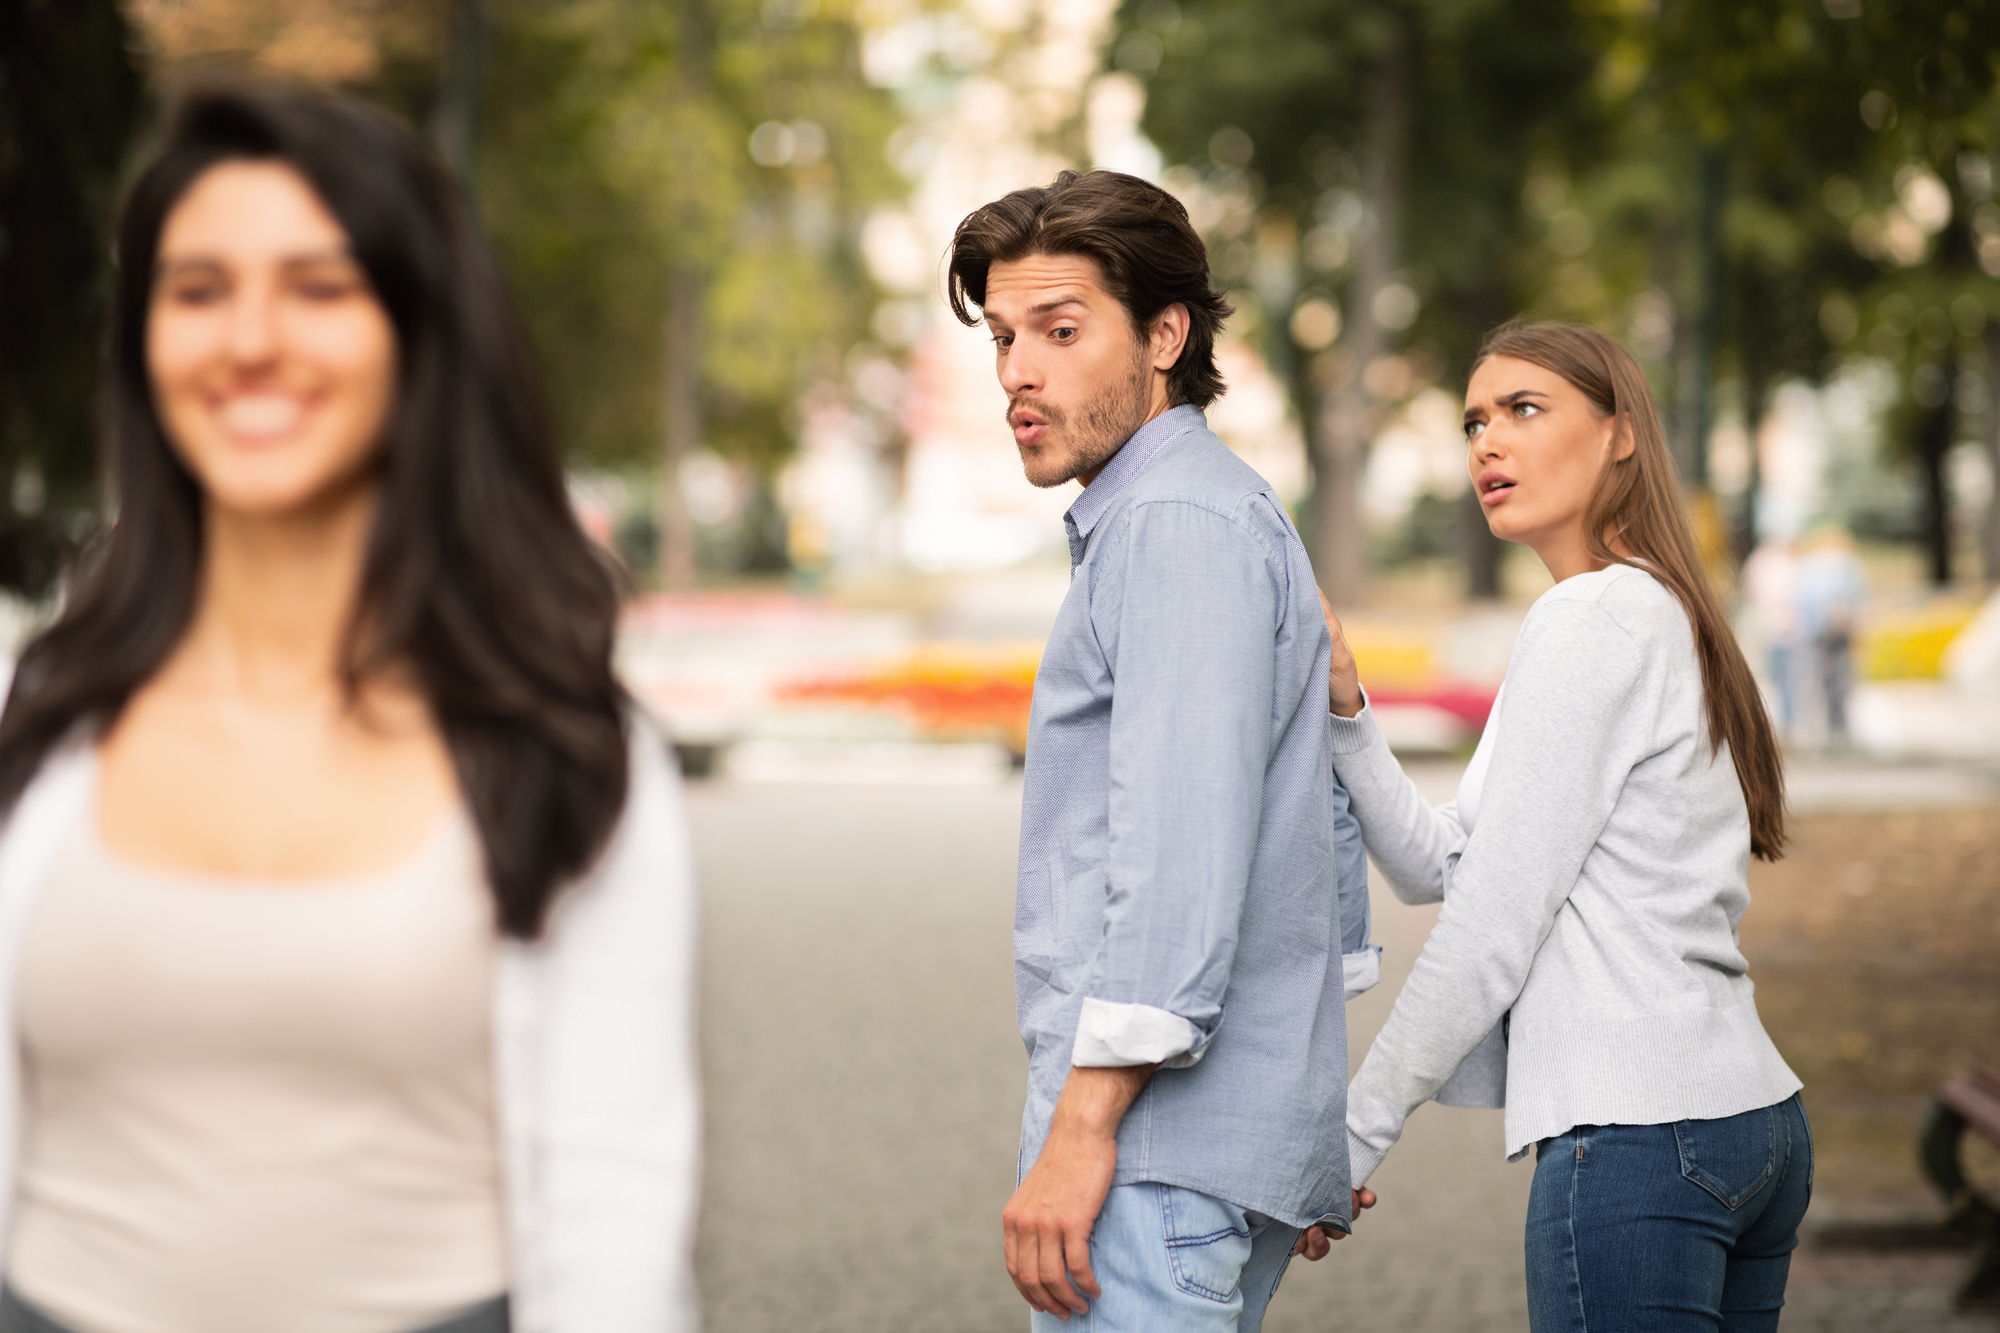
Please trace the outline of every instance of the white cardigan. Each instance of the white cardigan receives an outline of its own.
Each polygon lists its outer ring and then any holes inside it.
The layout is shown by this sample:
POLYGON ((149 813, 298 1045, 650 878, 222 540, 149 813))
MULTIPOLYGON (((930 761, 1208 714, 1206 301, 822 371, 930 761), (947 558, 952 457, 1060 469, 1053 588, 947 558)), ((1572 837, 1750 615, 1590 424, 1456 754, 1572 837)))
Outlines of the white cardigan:
MULTIPOLYGON (((628 802, 600 863, 558 897, 540 941, 504 941, 494 975, 494 1065, 510 1252, 512 1325, 517 1333, 692 1333, 700 1324, 692 1261, 700 1166, 700 1108, 695 1025, 696 893, 678 775, 655 728, 633 718, 628 802)), ((79 743, 49 757, 0 831, 0 1031, 16 1031, 17 977, 23 938, 49 867, 78 823, 93 816, 98 767, 95 747, 79 743)), ((11 1218, 22 1126, 19 1059, 0 1061, 0 1254, 11 1218)))

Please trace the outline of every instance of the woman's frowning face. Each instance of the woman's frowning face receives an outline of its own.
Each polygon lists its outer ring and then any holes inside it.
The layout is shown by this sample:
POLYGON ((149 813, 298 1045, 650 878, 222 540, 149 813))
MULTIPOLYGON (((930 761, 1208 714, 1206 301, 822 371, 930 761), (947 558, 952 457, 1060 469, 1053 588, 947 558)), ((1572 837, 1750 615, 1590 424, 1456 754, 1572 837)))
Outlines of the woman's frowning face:
POLYGON ((250 516, 279 517, 337 498, 371 475, 396 388, 395 330, 335 218, 296 169, 279 161, 241 160, 221 162, 200 175, 168 214, 160 237, 147 329, 147 364, 157 411, 173 450, 199 481, 211 504, 250 516))
POLYGON ((1465 420, 1470 476, 1492 532, 1503 539, 1537 548, 1578 538, 1590 502, 1607 465, 1631 453, 1632 439, 1563 376, 1531 362, 1494 355, 1476 366, 1467 389, 1465 420))

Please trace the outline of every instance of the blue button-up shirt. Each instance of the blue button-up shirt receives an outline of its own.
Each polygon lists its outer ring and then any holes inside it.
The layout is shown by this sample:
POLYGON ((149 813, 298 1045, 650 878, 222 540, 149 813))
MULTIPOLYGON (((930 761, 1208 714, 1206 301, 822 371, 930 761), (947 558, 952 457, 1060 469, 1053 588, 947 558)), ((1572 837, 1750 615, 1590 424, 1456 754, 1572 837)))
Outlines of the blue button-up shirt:
POLYGON ((1160 1182, 1200 1191, 1297 1226, 1349 1215, 1343 955, 1367 955, 1366 863, 1358 827, 1332 770, 1326 691, 1331 645, 1304 547, 1269 485, 1210 432, 1199 410, 1180 406, 1138 430, 1067 511, 1073 577, 1037 674, 1027 750, 1015 936, 1019 1022, 1031 1065, 1019 1167, 1023 1173, 1038 1156, 1069 1070, 1084 999, 1165 1010, 1192 1025, 1194 1062, 1156 1072, 1121 1124, 1115 1183, 1160 1182))

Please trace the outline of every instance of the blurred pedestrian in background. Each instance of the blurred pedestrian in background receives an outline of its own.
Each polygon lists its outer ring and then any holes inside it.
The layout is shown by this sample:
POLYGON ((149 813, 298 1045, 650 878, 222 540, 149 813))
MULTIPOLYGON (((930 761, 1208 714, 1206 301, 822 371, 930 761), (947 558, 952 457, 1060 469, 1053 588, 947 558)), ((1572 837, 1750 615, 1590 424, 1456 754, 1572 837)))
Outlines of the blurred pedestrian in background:
POLYGON ((1860 611, 1867 594, 1867 578, 1847 530, 1835 522, 1817 526, 1806 538, 1797 571, 1797 618, 1801 637, 1811 653, 1813 679, 1824 711, 1827 744, 1838 747, 1848 744, 1848 700, 1851 689, 1853 642, 1860 611))
POLYGON ((1797 1078, 1763 1030, 1737 937, 1752 856, 1776 860, 1785 842, 1781 758, 1757 689, 1707 578, 1644 371, 1626 349, 1595 329, 1534 323, 1502 327, 1486 340, 1468 386, 1465 419, 1473 481, 1494 534, 1530 546, 1556 581, 1524 621, 1499 701, 1451 805, 1430 808, 1384 744, 1337 623, 1331 691, 1335 769, 1351 794, 1368 850, 1403 900, 1444 904, 1415 968, 1349 1088, 1352 1177, 1365 1182, 1425 1100, 1504 1107, 1507 1152, 1537 1152, 1525 1237, 1529 1317, 1535 1333, 1644 1329, 1775 1330, 1812 1181, 1812 1149, 1797 1078))
POLYGON ((698 1101, 692 1030, 693 884, 676 778, 663 739, 630 708, 610 669, 617 590, 573 518, 507 292, 453 182, 417 139, 378 114, 333 97, 247 84, 189 95, 127 198, 117 233, 116 304, 102 396, 114 522, 79 567, 57 620, 24 650, 0 728, 0 1013, 20 1057, 0 1065, 0 1218, 7 1260, 0 1329, 110 1333, 392 1333, 410 1329, 662 1333, 696 1326, 690 1255, 697 1177, 698 1101))
POLYGON ((1778 723, 1781 737, 1790 737, 1797 715, 1798 674, 1801 669, 1802 646, 1799 632, 1798 563, 1792 539, 1773 535, 1759 544, 1746 561, 1742 573, 1745 597, 1753 622, 1752 629, 1764 644, 1767 676, 1778 705, 1778 723))

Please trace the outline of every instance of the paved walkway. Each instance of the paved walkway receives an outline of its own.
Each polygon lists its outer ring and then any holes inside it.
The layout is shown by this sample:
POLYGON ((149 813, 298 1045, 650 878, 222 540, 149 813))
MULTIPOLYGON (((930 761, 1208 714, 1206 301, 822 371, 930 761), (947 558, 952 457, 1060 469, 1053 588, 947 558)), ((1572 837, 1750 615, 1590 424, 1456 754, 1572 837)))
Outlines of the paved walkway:
MULTIPOLYGON (((704 883, 709 1170, 700 1267, 714 1333, 874 1333, 883 1330, 1023 1333, 1026 1315, 999 1262, 998 1214, 1012 1187, 1024 1062, 1014 1026, 1009 934, 1020 786, 976 788, 853 788, 703 784, 690 795, 704 883)), ((1519 1242, 1531 1167, 1503 1163, 1499 1114, 1425 1106, 1375 1179, 1383 1201, 1324 1263, 1294 1265, 1265 1325, 1271 1333, 1526 1330, 1519 1242)), ((1784 1327, 1815 1332, 1993 1330, 1997 1321, 1952 1320, 1943 1304, 1953 1272, 1941 1255, 1905 1258, 1806 1256, 1784 1327)), ((1385 945, 1384 985, 1349 1007, 1357 1051, 1381 1025, 1435 915, 1376 894, 1376 939, 1385 945)), ((1441 765, 1423 774, 1442 799, 1456 771, 1441 765)))

